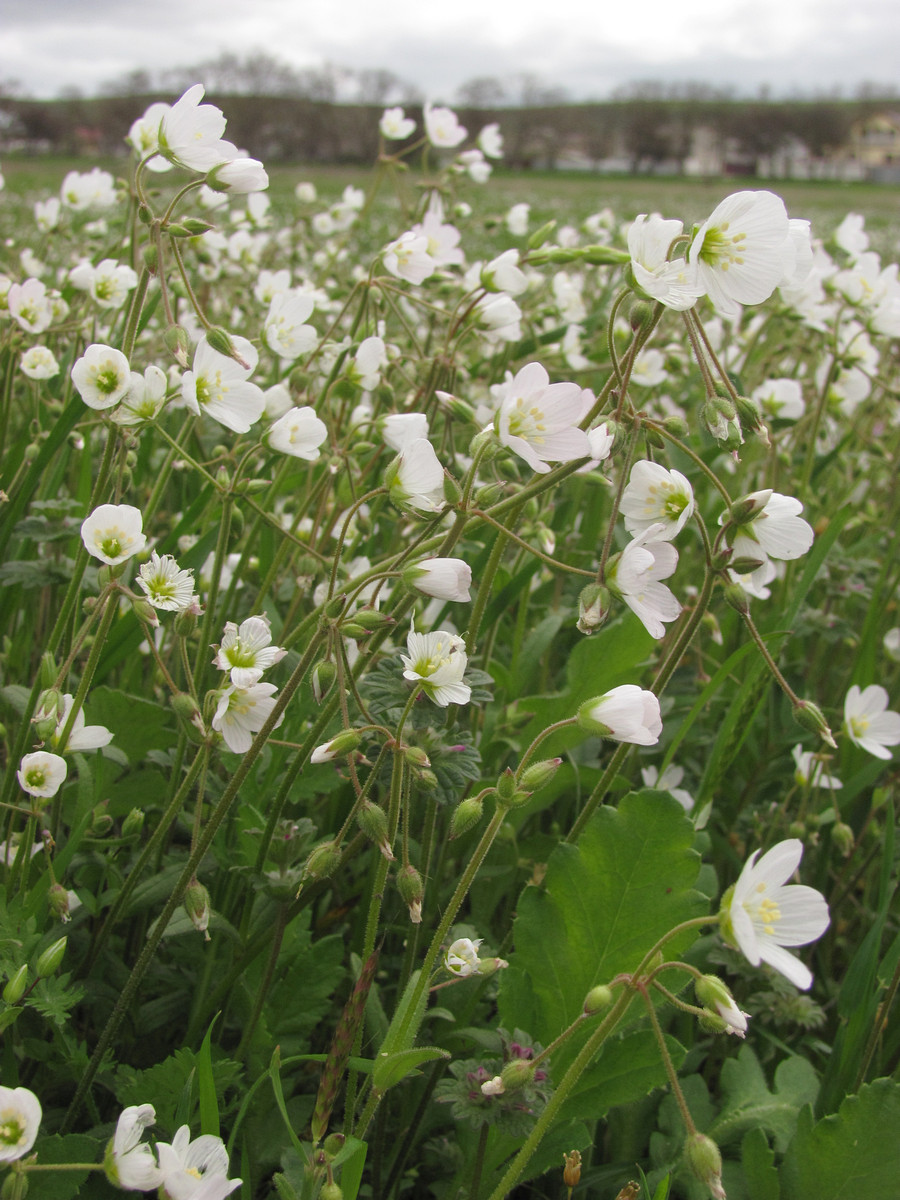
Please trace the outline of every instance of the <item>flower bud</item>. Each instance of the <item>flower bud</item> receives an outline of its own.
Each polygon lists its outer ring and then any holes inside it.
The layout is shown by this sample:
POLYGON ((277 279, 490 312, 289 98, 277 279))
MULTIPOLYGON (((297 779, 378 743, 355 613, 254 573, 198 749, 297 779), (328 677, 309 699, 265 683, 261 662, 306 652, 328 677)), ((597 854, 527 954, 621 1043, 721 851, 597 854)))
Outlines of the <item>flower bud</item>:
POLYGON ((653 306, 645 301, 638 300, 631 307, 629 314, 629 320, 632 330, 636 332, 650 327, 653 319, 653 306))
POLYGON ((346 1135, 338 1131, 327 1136, 324 1141, 322 1147, 326 1154, 333 1157, 339 1153, 344 1147, 346 1140, 346 1135))
POLYGON ((847 858, 852 852, 855 845, 855 836, 853 830, 848 824, 838 821, 832 826, 831 835, 832 840, 842 857, 847 858))
POLYGON ((735 502, 731 507, 729 515, 730 524, 741 525, 749 523, 766 507, 772 496, 772 489, 763 489, 746 495, 735 502))
POLYGON ((238 352, 228 332, 220 327, 213 327, 207 330, 206 339, 211 348, 223 355, 231 358, 246 370, 250 370, 250 365, 238 352))
POLYGON ((792 713, 795 721, 804 728, 819 735, 826 744, 833 748, 837 748, 832 732, 823 714, 817 705, 807 700, 801 700, 793 708, 792 713))
POLYGON ((554 758, 537 762, 524 770, 519 778, 519 787, 530 794, 544 786, 553 779, 562 762, 562 758, 554 758))
POLYGON ((198 613, 194 612, 189 608, 181 611, 176 615, 173 625, 176 636, 185 639, 191 636, 196 627, 198 613))
POLYGON ((389 842, 387 817, 383 809, 370 801, 366 800, 357 814, 357 822, 366 836, 377 845, 381 853, 389 860, 393 860, 394 856, 389 842))
POLYGON ((63 936, 40 954, 35 966, 36 975, 40 978, 44 978, 56 973, 62 962, 67 943, 67 937, 63 936))
POLYGON ((25 992, 28 982, 28 969, 27 964, 22 964, 15 973, 11 975, 2 992, 2 998, 9 1005, 16 1005, 25 992))
POLYGON ((121 831, 122 839, 135 840, 139 838, 145 822, 145 812, 137 807, 131 809, 122 822, 121 831))
POLYGON ((422 903, 424 896, 424 885, 421 875, 411 864, 407 864, 397 875, 397 886, 404 903, 409 907, 411 923, 416 924, 422 923, 422 903))
POLYGON ((450 840, 454 839, 465 833, 481 820, 483 813, 483 801, 475 797, 470 797, 460 802, 453 814, 450 825, 450 840))
POLYGON ((190 357, 191 341, 187 331, 178 325, 171 325, 164 332, 164 342, 167 348, 182 368, 186 369, 189 365, 190 357))
POLYGON ((69 898, 67 889, 56 881, 51 886, 48 892, 48 905, 53 916, 65 923, 70 920, 69 911, 69 898))
POLYGON ((107 810, 108 801, 104 801, 99 804, 93 809, 91 817, 90 832, 91 836, 96 837, 103 837, 112 829, 113 823, 113 819, 109 814, 107 810))
POLYGON ((527 247, 530 249, 536 250, 545 244, 556 227, 557 223, 556 219, 551 219, 531 234, 526 243, 527 247))
POLYGON ((508 961, 501 958, 488 956, 484 958, 479 958, 478 963, 478 974, 488 977, 494 974, 497 970, 505 969, 509 966, 508 961))
POLYGON ((610 607, 610 593, 606 587, 595 583, 585 587, 579 595, 579 616, 577 627, 581 633, 589 635, 606 621, 610 607))
POLYGON ((430 767, 431 763, 426 753, 421 747, 415 746, 406 746, 404 749, 404 756, 406 760, 411 766, 418 767, 430 767))
POLYGON ((203 933, 205 941, 209 941, 208 927, 210 916, 210 900, 208 890, 195 877, 185 890, 184 901, 184 907, 196 930, 203 933))
POLYGON ((505 1064, 501 1073, 501 1078, 504 1092, 509 1092, 521 1089, 531 1083, 534 1077, 534 1066, 531 1061, 516 1058, 505 1064))
POLYGON ((428 792, 435 791, 439 785, 437 775, 430 769, 424 768, 415 770, 415 778, 421 790, 428 792))
POLYGON ((332 620, 338 619, 343 613, 346 602, 346 597, 342 595, 331 597, 325 606, 324 612, 326 617, 332 620))
POLYGON ((445 472, 443 483, 443 489, 444 497, 448 505, 453 506, 458 504, 462 498, 462 490, 460 486, 452 476, 445 472))
POLYGON ((497 794, 500 800, 506 803, 511 802, 515 795, 518 787, 515 775, 511 768, 507 767, 498 779, 496 786, 497 794))
POLYGON ((608 1009, 613 1002, 613 991, 606 985, 597 985, 588 992, 583 1005, 583 1012, 588 1015, 594 1015, 608 1009))
POLYGON ((142 255, 144 263, 151 274, 156 275, 158 268, 158 248, 155 244, 149 243, 142 249, 142 255))
POLYGON ((662 423, 665 429, 674 436, 681 438, 689 432, 689 427, 687 421, 680 416, 672 415, 665 418, 662 423))
POLYGON ((765 560, 746 556, 742 556, 731 560, 728 564, 729 568, 733 570, 738 574, 748 574, 764 565, 765 560))
POLYGON ((715 1142, 705 1135, 696 1132, 688 1136, 685 1145, 685 1156, 693 1173, 710 1191, 713 1200, 726 1200, 726 1195, 723 1189, 721 1180, 722 1160, 720 1152, 715 1142))
POLYGON ((334 1180, 324 1183, 319 1193, 320 1200, 343 1200, 343 1193, 341 1188, 334 1180))
POLYGON ((322 660, 313 669, 311 686, 316 703, 321 704, 323 700, 330 690, 336 678, 336 667, 330 660, 322 660))
POLYGON ((359 734, 351 730, 346 730, 338 734, 328 742, 320 745, 313 750, 310 756, 310 762, 316 764, 331 761, 336 758, 352 753, 360 745, 361 739, 359 734))
POLYGON ((698 1017, 698 1023, 700 1027, 704 1032, 716 1035, 724 1034, 728 1032, 729 1026, 722 1018, 708 1010, 698 1017))
POLYGON ((334 872, 339 864, 341 857, 340 847, 334 841, 324 843, 314 848, 308 857, 303 868, 303 875, 304 879, 316 880, 330 877, 334 872))
POLYGON ((570 1189, 575 1187, 579 1183, 581 1178, 582 1158, 579 1150, 574 1150, 564 1154, 564 1162, 563 1181, 565 1186, 570 1189))
POLYGON ((723 588, 724 597, 729 606, 742 615, 747 615, 750 611, 750 599, 748 594, 740 584, 736 583, 729 583, 723 588))

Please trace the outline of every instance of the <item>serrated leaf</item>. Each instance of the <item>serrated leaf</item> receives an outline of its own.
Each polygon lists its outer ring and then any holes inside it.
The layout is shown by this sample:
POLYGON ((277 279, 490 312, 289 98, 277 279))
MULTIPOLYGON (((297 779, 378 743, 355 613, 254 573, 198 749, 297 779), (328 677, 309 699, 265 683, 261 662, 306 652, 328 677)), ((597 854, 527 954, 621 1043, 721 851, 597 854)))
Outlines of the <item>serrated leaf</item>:
POLYGON ((859 1094, 845 1099, 837 1113, 815 1122, 810 1108, 804 1109, 781 1169, 781 1195, 792 1200, 896 1200, 900 1186, 900 1084, 888 1079, 880 1079, 861 1088, 859 1094))
MULTIPOLYGON (((680 805, 668 793, 645 790, 625 796, 618 809, 601 808, 587 825, 576 845, 562 844, 551 853, 542 887, 527 887, 519 900, 514 933, 515 948, 500 981, 499 1009, 501 1023, 508 1028, 520 1027, 546 1046, 579 1016, 587 992, 598 983, 607 983, 620 972, 634 970, 656 942, 676 925, 707 912, 708 902, 694 888, 701 859, 692 848, 693 828, 680 805)), ((555 1058, 556 1077, 573 1055, 574 1037, 555 1058)), ((666 954, 682 952, 694 937, 691 930, 668 945, 666 954)))
POLYGON ((780 1063, 775 1073, 773 1091, 769 1091, 765 1075, 750 1045, 743 1045, 737 1057, 727 1060, 722 1068, 721 1083, 724 1099, 723 1106, 708 1133, 721 1146, 726 1146, 752 1128, 763 1129, 774 1137, 776 1151, 783 1153, 793 1135, 799 1111, 805 1104, 814 1102, 818 1094, 819 1082, 816 1073, 807 1060, 799 1056, 791 1056, 780 1063))

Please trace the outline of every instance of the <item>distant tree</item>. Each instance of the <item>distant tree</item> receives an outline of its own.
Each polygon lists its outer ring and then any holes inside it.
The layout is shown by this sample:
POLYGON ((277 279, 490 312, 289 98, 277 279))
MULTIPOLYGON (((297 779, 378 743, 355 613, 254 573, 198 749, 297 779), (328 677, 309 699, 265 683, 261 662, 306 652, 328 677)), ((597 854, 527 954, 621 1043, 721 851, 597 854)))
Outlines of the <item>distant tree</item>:
POLYGON ((517 77, 519 93, 519 104, 523 107, 540 107, 544 108, 565 104, 568 98, 568 92, 564 87, 549 85, 539 76, 534 73, 526 72, 517 77))
POLYGON ((507 87, 501 79, 491 76, 479 76, 471 79, 460 85, 456 92, 456 103, 463 108, 482 109, 503 106, 508 100, 508 94, 507 87))

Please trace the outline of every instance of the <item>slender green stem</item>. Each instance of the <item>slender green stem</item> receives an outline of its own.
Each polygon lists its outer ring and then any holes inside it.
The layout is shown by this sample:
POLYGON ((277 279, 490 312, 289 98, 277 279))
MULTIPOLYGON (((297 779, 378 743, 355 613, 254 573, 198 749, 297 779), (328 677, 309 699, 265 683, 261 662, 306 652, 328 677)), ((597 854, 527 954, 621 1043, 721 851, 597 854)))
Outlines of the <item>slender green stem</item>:
POLYGON ((685 1098, 658 1019, 654 1005, 645 985, 639 984, 637 989, 645 1005, 667 1075, 687 1132, 689 1136, 695 1135, 697 1131, 685 1098))

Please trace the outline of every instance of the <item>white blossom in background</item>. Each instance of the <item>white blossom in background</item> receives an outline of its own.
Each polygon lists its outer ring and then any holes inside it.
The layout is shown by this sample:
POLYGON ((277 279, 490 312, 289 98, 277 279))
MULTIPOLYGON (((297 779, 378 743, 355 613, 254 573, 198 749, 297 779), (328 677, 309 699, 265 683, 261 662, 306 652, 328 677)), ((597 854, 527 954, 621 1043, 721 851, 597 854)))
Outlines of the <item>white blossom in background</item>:
POLYGON ((74 170, 65 175, 60 192, 61 204, 74 211, 83 211, 91 208, 102 209, 113 207, 118 199, 113 176, 108 172, 96 167, 89 172, 83 173, 74 170))
POLYGON ((435 267, 454 265, 461 265, 464 261, 464 254, 459 245, 461 235, 456 227, 444 221, 444 209, 440 194, 434 190, 431 195, 427 209, 421 222, 413 226, 411 231, 415 236, 426 238, 426 251, 435 267))
POLYGON ((83 355, 76 361, 71 370, 71 377, 76 389, 84 402, 89 408, 100 411, 111 408, 124 398, 132 382, 128 360, 122 352, 105 344, 94 343, 87 347, 83 355))
POLYGON ((467 657, 464 640, 460 636, 442 630, 421 634, 411 629, 407 639, 407 655, 400 654, 404 666, 403 677, 415 683, 422 692, 439 707, 446 707, 451 703, 464 704, 470 702, 471 688, 462 682, 467 664, 467 657))
POLYGON ((406 116, 402 107, 393 107, 385 109, 379 123, 379 129, 382 135, 389 140, 404 140, 410 137, 415 130, 416 126, 415 120, 406 116))
POLYGON ((262 390, 248 380, 258 362, 258 352, 247 339, 233 336, 232 341, 237 351, 248 365, 243 366, 234 359, 215 350, 204 340, 197 345, 191 370, 184 372, 182 379, 182 394, 186 407, 197 416, 208 415, 235 433, 245 433, 261 418, 265 403, 262 390))
POLYGON ((535 471, 546 474, 550 469, 549 462, 566 462, 591 456, 591 446, 586 433, 577 427, 585 412, 585 390, 573 383, 550 383, 546 369, 540 363, 529 363, 503 384, 497 386, 491 391, 500 404, 494 425, 500 442, 519 456, 535 471))
POLYGON ((583 729, 598 736, 632 744, 645 745, 656 745, 663 729, 658 699, 653 693, 636 685, 626 684, 612 689, 603 695, 585 702, 578 710, 577 721, 583 729))
POLYGON ((56 228, 59 222, 61 210, 61 201, 55 197, 50 197, 46 199, 36 201, 34 205, 34 215, 38 229, 42 232, 49 232, 56 228))
POLYGON ((648 387, 657 387, 668 379, 665 354, 658 347, 646 347, 638 353, 633 365, 630 382, 639 386, 648 387))
POLYGON ((306 292, 294 289, 276 293, 271 300, 263 331, 264 340, 271 351, 285 359, 292 360, 313 349, 318 341, 318 334, 314 327, 306 322, 316 306, 313 297, 306 292))
POLYGON ((170 111, 171 105, 161 102, 155 102, 148 107, 144 114, 133 122, 125 139, 132 147, 141 160, 150 156, 145 165, 152 172, 163 172, 171 170, 173 164, 157 153, 159 149, 159 132, 162 119, 170 111))
POLYGON ((320 455, 320 447, 328 437, 328 428, 311 406, 293 407, 272 424, 266 435, 266 441, 272 449, 290 456, 310 461, 317 459, 320 455))
POLYGON ((434 272, 435 264, 428 251, 428 237, 408 230, 393 242, 389 243, 382 253, 382 258, 385 268, 393 275, 416 285, 420 284, 434 272))
POLYGON ((677 619, 682 609, 680 602, 662 580, 672 575, 677 567, 678 553, 672 544, 664 538, 665 528, 661 522, 650 526, 632 540, 620 554, 611 559, 606 570, 605 583, 611 593, 621 599, 635 614, 652 637, 660 640, 665 634, 664 624, 677 619))
POLYGON ((809 969, 785 948, 804 945, 821 937, 830 923, 828 907, 822 895, 809 886, 786 884, 799 865, 804 845, 797 839, 788 839, 777 844, 757 861, 759 851, 755 851, 745 865, 737 882, 723 897, 720 913, 722 931, 727 940, 735 945, 754 967, 764 962, 782 974, 799 989, 806 990, 813 984, 809 969))
POLYGON ((362 388, 367 391, 372 391, 378 386, 381 380, 381 373, 388 363, 387 349, 383 338, 376 336, 371 336, 364 339, 355 352, 352 369, 352 378, 362 388))
POLYGON ((900 714, 887 708, 890 700, 887 691, 879 685, 871 685, 863 689, 854 684, 847 693, 844 706, 844 728, 853 743, 877 758, 890 760, 892 756, 887 747, 900 744, 900 714))
POLYGON ((765 380, 752 391, 750 398, 756 402, 764 418, 773 419, 798 420, 806 410, 800 381, 793 378, 774 378, 765 380))
POLYGON ((426 101, 423 110, 423 115, 426 137, 433 146, 440 148, 454 148, 462 142, 467 136, 467 129, 460 124, 455 113, 447 107, 433 106, 426 101))
POLYGON ((107 1179, 116 1187, 127 1190, 152 1191, 160 1185, 162 1178, 152 1148, 141 1140, 146 1129, 155 1123, 155 1110, 151 1104, 127 1107, 120 1115, 114 1135, 107 1145, 103 1165, 107 1179))
POLYGON ((9 286, 6 296, 7 309, 9 314, 24 331, 34 334, 43 333, 53 322, 54 313, 52 304, 45 285, 39 279, 31 278, 20 284, 13 283, 9 286))
POLYGON ((189 569, 180 569, 174 556, 168 555, 161 556, 153 549, 149 561, 140 566, 137 577, 137 582, 147 597, 148 602, 155 608, 164 611, 182 611, 190 605, 194 598, 194 583, 193 572, 189 569))
POLYGON ((24 352, 20 360, 20 368, 25 375, 36 380, 44 380, 55 377, 59 373, 60 367, 51 350, 45 346, 40 345, 31 347, 24 352))
POLYGON ((459 153, 457 160, 460 168, 464 170, 472 181, 478 184, 486 183, 492 172, 492 165, 486 160, 482 151, 478 148, 472 148, 459 153))
POLYGON ((503 155, 503 139, 498 122, 493 122, 483 126, 477 137, 478 148, 489 158, 500 159, 503 155))
POLYGON ((640 460, 633 465, 628 483, 622 495, 620 506, 626 529, 633 537, 645 532, 653 525, 661 524, 663 529, 654 540, 672 540, 682 529, 694 512, 694 499, 691 484, 678 470, 670 470, 657 463, 646 460, 640 460))
POLYGON ((0 1085, 0 1164, 17 1160, 30 1151, 36 1139, 42 1117, 42 1108, 37 1096, 25 1087, 10 1088, 0 1085))
POLYGON ((853 259, 866 251, 869 246, 869 238, 864 229, 865 219, 861 214, 853 213, 848 213, 835 231, 833 237, 835 243, 853 259))
POLYGON ((825 773, 823 758, 820 754, 810 751, 805 751, 799 743, 793 747, 792 751, 795 767, 794 776, 795 782, 802 786, 818 787, 830 790, 840 789, 843 785, 840 779, 825 773))
POLYGON ((23 756, 17 771, 17 778, 20 785, 27 794, 40 798, 51 798, 55 795, 66 778, 68 769, 65 759, 58 755, 47 751, 36 751, 23 756))
POLYGON ((69 277, 74 286, 80 290, 88 292, 100 308, 118 308, 123 305, 130 291, 136 287, 138 280, 137 273, 130 267, 111 259, 105 259, 95 266, 88 262, 83 262, 69 272, 69 277))
POLYGON ((97 507, 81 525, 81 535, 84 545, 90 554, 108 565, 118 565, 144 549, 147 539, 142 530, 142 515, 139 509, 130 505, 103 504, 97 507))
POLYGON ((512 206, 508 211, 505 218, 505 223, 508 231, 514 236, 524 236, 527 232, 531 205, 522 201, 512 206))
POLYGON ((641 768, 642 781, 646 787, 668 792, 688 812, 694 808, 695 800, 686 789, 680 787, 684 774, 683 768, 670 763, 660 774, 657 768, 652 765, 641 768))
POLYGON ((893 627, 885 633, 883 640, 883 644, 885 651, 891 659, 900 663, 900 627, 893 627))
POLYGON ((260 270, 254 288, 254 296, 260 303, 269 305, 276 296, 291 291, 291 271, 285 267, 275 271, 266 269, 260 270))
POLYGON ((317 198, 317 191, 315 186, 312 182, 306 181, 301 181, 296 186, 294 190, 295 196, 298 201, 302 203, 314 203, 317 198))
POLYGON ((239 626, 233 622, 226 622, 221 645, 217 649, 213 662, 221 671, 230 672, 230 682, 239 688, 249 688, 258 683, 264 671, 282 660, 288 651, 272 644, 271 624, 265 615, 248 617, 239 626))
POLYGON ((240 154, 235 158, 212 168, 207 175, 207 185, 215 191, 248 196, 248 214, 260 224, 262 217, 268 209, 268 203, 262 204, 253 196, 264 191, 269 187, 269 177, 262 163, 258 160, 240 154))

